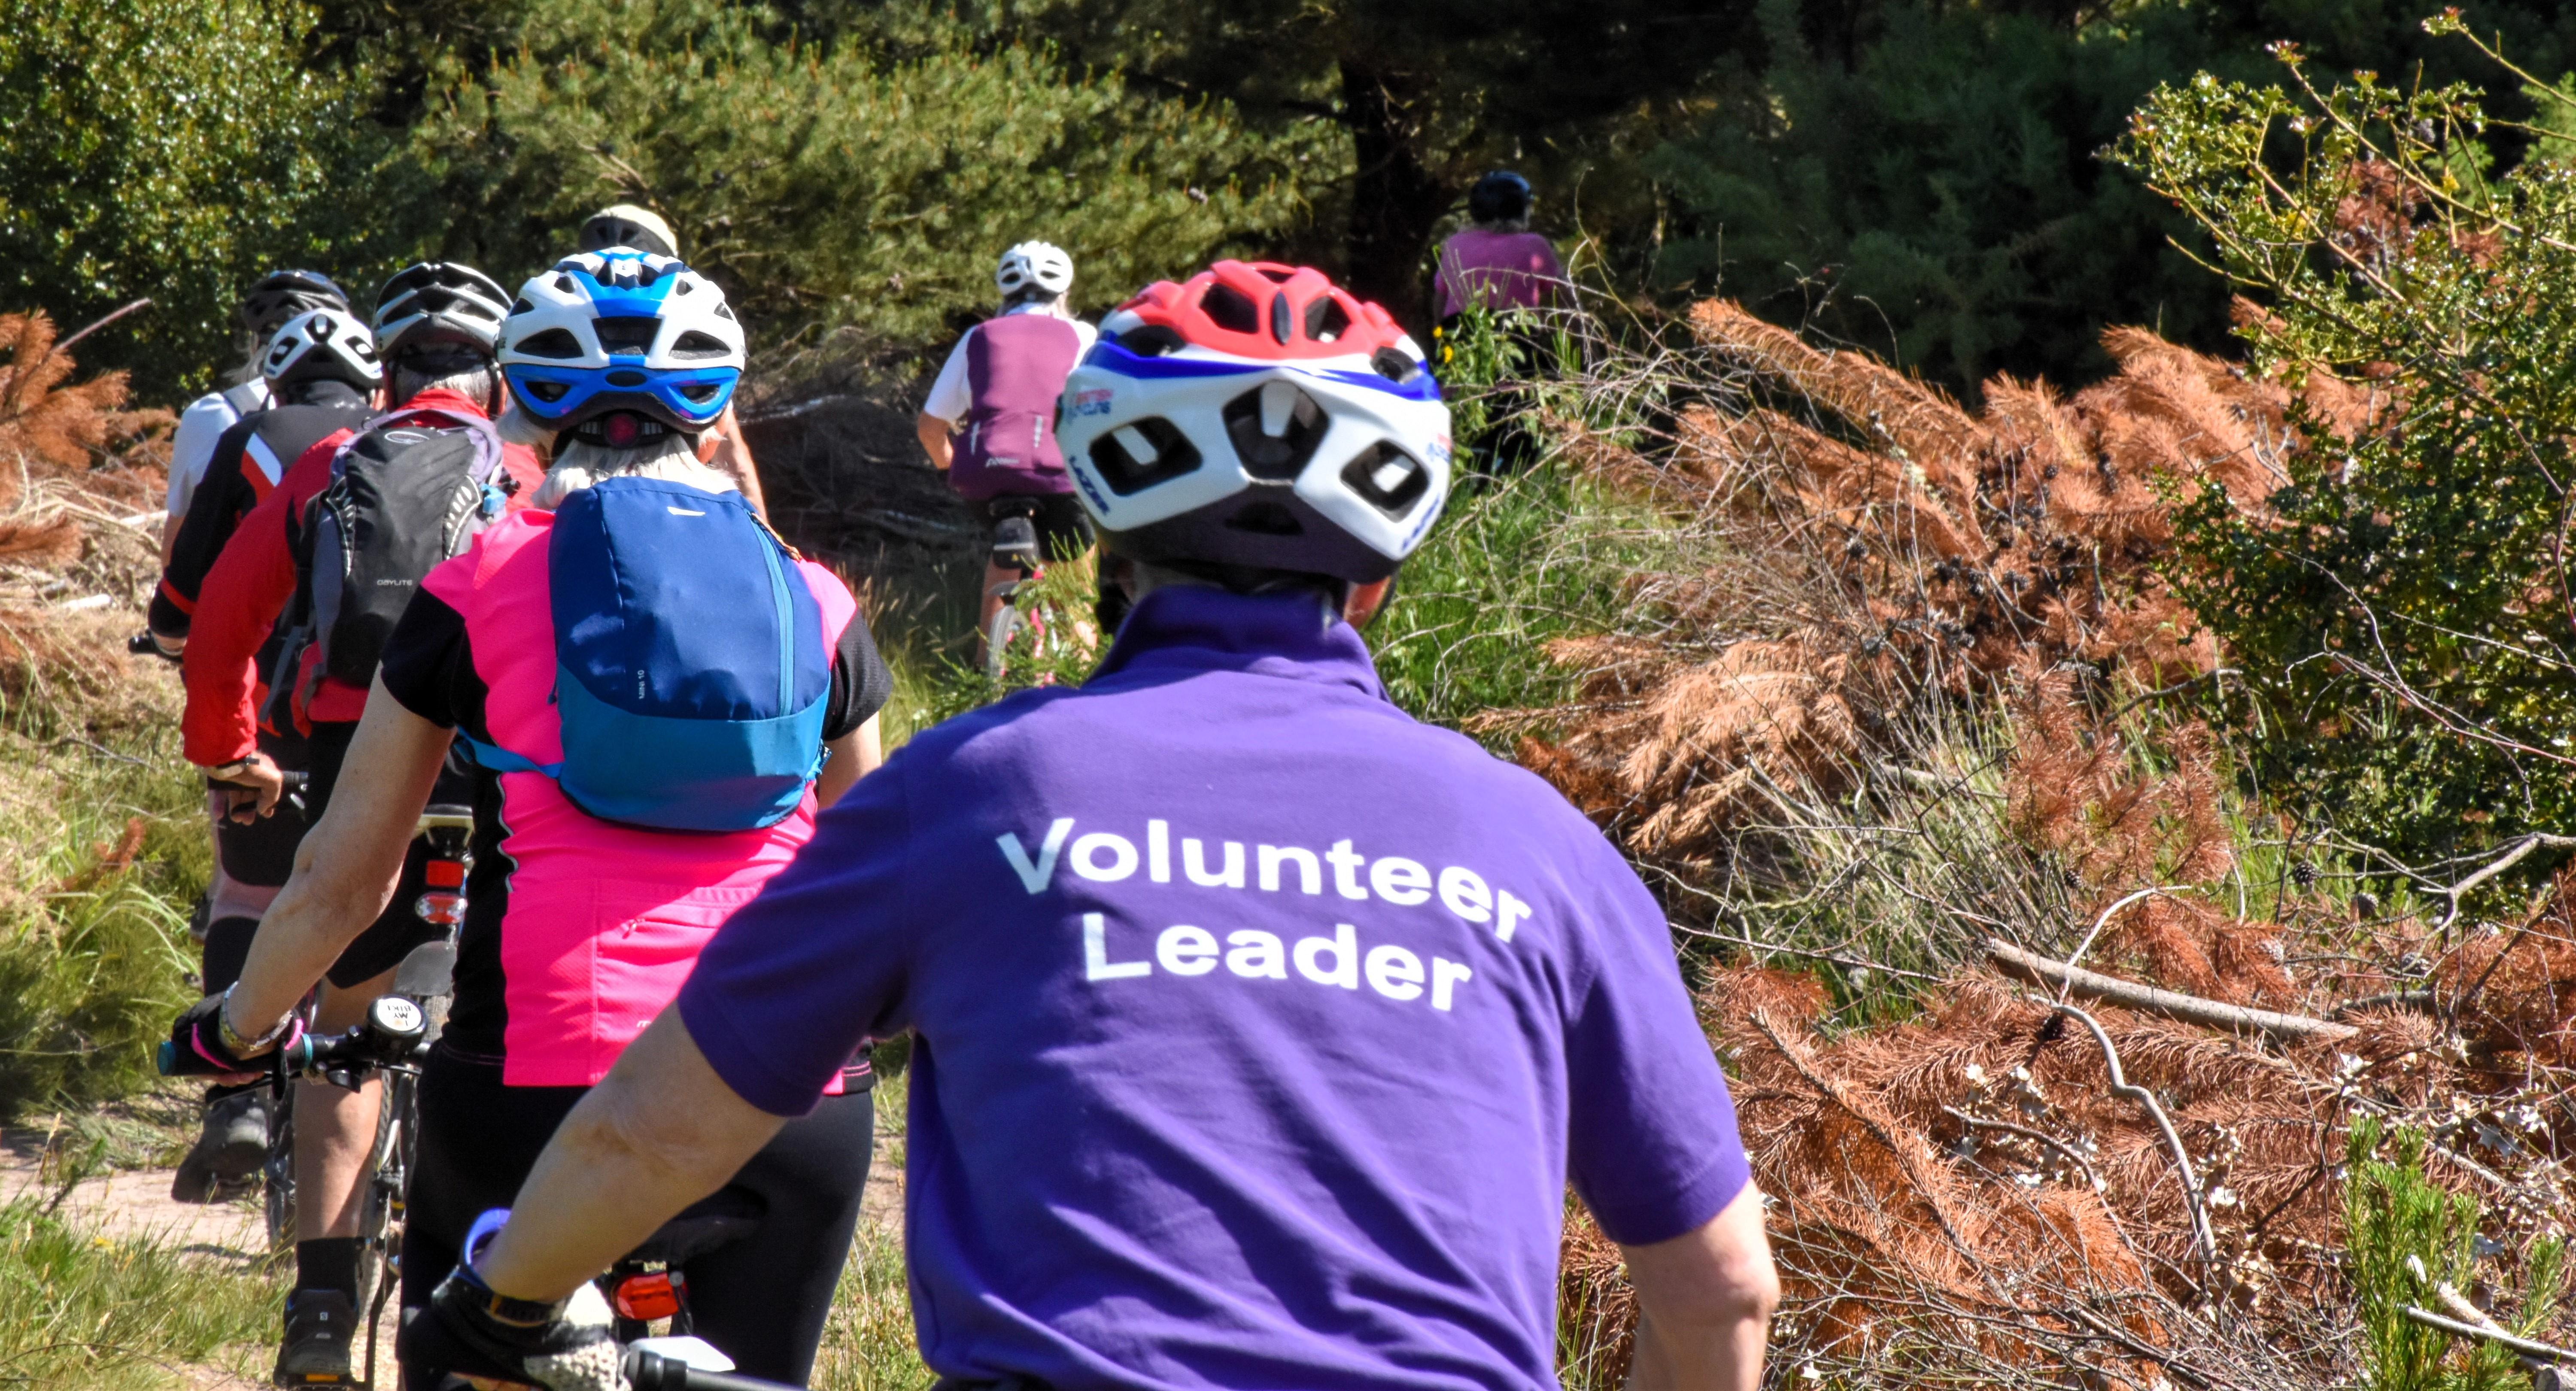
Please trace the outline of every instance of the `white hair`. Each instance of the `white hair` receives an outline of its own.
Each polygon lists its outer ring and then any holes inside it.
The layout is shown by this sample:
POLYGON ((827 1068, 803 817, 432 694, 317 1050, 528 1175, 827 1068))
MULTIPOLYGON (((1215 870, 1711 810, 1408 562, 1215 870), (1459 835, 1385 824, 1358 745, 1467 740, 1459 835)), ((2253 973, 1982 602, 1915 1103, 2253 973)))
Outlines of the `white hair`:
POLYGON ((447 390, 476 401, 488 402, 502 385, 497 366, 480 365, 461 370, 434 374, 397 363, 392 370, 392 399, 399 404, 430 390, 447 390))
POLYGON ((734 480, 722 471, 700 462, 695 455, 695 437, 671 432, 639 447, 616 449, 570 435, 559 437, 554 460, 531 505, 550 510, 558 506, 564 497, 601 479, 618 476, 639 476, 678 482, 712 492, 739 491, 734 480))

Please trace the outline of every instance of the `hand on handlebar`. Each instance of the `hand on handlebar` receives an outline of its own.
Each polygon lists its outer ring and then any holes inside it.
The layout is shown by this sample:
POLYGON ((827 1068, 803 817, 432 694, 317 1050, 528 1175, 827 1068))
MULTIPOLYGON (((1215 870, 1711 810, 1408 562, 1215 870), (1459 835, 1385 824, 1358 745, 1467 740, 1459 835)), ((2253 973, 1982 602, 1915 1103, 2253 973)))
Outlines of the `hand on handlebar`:
POLYGON ((585 1283, 569 1300, 549 1310, 516 1309, 496 1297, 468 1265, 459 1265, 436 1289, 427 1307, 404 1324, 396 1345, 408 1385, 434 1388, 449 1374, 492 1385, 541 1387, 553 1391, 625 1391, 623 1351, 613 1336, 610 1309, 596 1288, 585 1283))
POLYGON ((269 1069, 271 1056, 278 1047, 293 1045, 301 1035, 300 1020, 290 1025, 285 1035, 257 1053, 240 1053, 226 1041, 220 1018, 225 996, 218 994, 204 997, 181 1014, 173 1023, 170 1044, 164 1053, 162 1071, 167 1075, 209 1075, 230 1086, 255 1080, 269 1069))
POLYGON ((246 761, 241 771, 214 785, 224 800, 224 817, 238 824, 249 825, 272 814, 287 790, 287 775, 266 754, 254 752, 246 761))

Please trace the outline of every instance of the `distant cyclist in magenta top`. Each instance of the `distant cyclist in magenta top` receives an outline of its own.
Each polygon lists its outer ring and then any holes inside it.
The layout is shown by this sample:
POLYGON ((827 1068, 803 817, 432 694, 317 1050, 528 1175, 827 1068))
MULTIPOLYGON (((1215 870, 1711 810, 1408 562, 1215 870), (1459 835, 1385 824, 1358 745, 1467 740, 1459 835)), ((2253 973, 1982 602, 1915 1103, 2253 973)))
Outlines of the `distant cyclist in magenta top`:
POLYGON ((1554 1391, 1560 1244, 1568 1184, 1618 1244, 1643 1313, 1633 1384, 1645 1391, 1751 1391, 1777 1286, 1720 1064, 1696 1018, 1661 908, 1601 832, 1538 777, 1393 705, 1358 631, 1443 508, 1450 482, 1449 417, 1413 338, 1313 269, 1226 261, 1182 284, 1158 283, 1114 313, 1064 393, 1063 448, 1075 486, 1136 606, 1090 681, 1027 691, 920 733, 827 813, 793 863, 716 933, 676 998, 558 1130, 489 1248, 450 1277, 402 1337, 413 1386, 445 1370, 572 1390, 614 1354, 584 1280, 811 1108, 860 1040, 911 1031, 905 1243, 920 1351, 946 1391, 1554 1391))
POLYGON ((1445 323, 1473 303, 1496 310, 1545 307, 1555 302, 1566 281, 1566 273, 1550 241, 1528 229, 1533 197, 1529 183, 1515 172, 1496 171, 1483 176, 1469 193, 1469 212, 1473 225, 1448 237, 1439 248, 1436 282, 1437 317, 1445 323))

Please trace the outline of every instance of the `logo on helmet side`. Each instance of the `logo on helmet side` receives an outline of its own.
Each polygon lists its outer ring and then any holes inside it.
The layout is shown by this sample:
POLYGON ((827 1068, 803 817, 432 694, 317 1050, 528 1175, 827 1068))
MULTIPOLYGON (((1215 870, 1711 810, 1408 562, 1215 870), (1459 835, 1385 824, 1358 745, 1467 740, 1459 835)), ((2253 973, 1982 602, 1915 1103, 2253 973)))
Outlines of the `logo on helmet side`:
POLYGON ((1114 390, 1105 388, 1095 388, 1078 391, 1073 397, 1072 414, 1079 416, 1105 415, 1111 412, 1114 390))

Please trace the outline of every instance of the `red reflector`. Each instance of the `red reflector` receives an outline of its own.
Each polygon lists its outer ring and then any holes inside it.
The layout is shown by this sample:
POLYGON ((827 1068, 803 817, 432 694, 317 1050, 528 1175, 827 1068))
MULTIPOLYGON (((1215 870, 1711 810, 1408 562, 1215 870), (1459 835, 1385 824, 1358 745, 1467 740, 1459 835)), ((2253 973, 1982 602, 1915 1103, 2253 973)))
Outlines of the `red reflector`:
POLYGON ((456 888, 464 883, 465 867, 461 862, 437 860, 430 860, 426 866, 426 882, 429 887, 456 888))
POLYGON ((618 1284, 613 1302, 619 1315, 627 1319, 647 1322, 671 1317, 679 1311, 679 1297, 667 1272, 631 1275, 618 1284))

